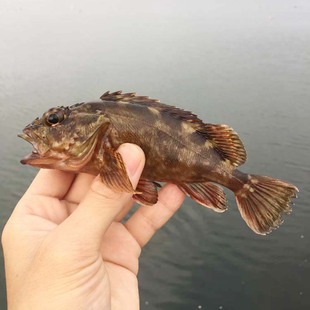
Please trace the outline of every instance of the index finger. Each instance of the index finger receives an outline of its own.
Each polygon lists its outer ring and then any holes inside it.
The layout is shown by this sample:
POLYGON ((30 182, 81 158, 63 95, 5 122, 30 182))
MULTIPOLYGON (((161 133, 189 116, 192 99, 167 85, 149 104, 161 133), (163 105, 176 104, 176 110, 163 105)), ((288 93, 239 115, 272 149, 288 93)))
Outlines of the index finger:
POLYGON ((159 229, 169 220, 180 207, 185 199, 185 195, 176 185, 172 184, 166 184, 159 192, 158 202, 152 206, 146 206, 142 205, 129 219, 125 224, 125 226, 139 244, 141 248, 145 246, 155 233, 159 229))
POLYGON ((56 198, 61 199, 65 196, 69 189, 70 189, 71 185, 75 178, 75 174, 71 172, 67 172, 58 170, 46 169, 41 169, 31 184, 26 192, 27 195, 40 195, 52 197, 56 198))

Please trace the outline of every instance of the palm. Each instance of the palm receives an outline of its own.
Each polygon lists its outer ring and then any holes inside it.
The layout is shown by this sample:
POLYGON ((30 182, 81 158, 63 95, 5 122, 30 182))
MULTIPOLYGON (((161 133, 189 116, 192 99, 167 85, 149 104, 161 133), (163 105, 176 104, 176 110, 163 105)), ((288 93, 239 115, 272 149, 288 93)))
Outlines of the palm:
MULTIPOLYGON (((99 258, 95 253, 93 260, 93 268, 89 268, 89 255, 84 262, 79 252, 73 251, 76 255, 70 256, 70 260, 66 266, 63 266, 66 272, 70 273, 70 270, 75 273, 78 269, 80 273, 86 266, 88 270, 83 281, 84 287, 80 287, 80 290, 85 292, 85 287, 91 286, 89 282, 96 283, 97 288, 92 288, 93 292, 97 293, 97 289, 103 289, 107 286, 109 287, 111 296, 116 295, 119 302, 124 301, 132 304, 137 302, 138 298, 137 280, 136 276, 138 271, 138 259, 141 251, 141 247, 121 222, 114 222, 109 228, 104 236, 101 248, 101 254, 99 258)), ((30 233, 28 236, 31 239, 26 241, 33 247, 39 248, 42 243, 56 227, 66 220, 77 207, 79 202, 71 202, 65 198, 61 200, 53 197, 37 195, 34 195, 29 197, 22 207, 25 213, 21 214, 23 217, 24 229, 30 233)), ((71 191, 66 196, 72 196, 71 191)), ((88 290, 87 295, 92 294, 88 290)), ((93 179, 87 175, 86 178, 93 179)), ((102 294, 101 297, 107 296, 102 294)))
MULTIPOLYGON (((140 255, 142 246, 147 243, 157 229, 163 225, 182 203, 184 196, 175 186, 169 185, 161 190, 158 204, 153 207, 140 207, 126 223, 122 225, 121 221, 132 205, 132 200, 128 199, 126 204, 106 231, 103 237, 99 249, 93 246, 93 240, 80 238, 80 234, 75 235, 75 230, 81 228, 77 226, 70 229, 64 228, 83 200, 94 177, 89 175, 81 174, 75 177, 71 174, 53 171, 43 171, 42 174, 57 174, 57 181, 62 177, 62 185, 46 182, 41 184, 39 180, 35 180, 14 211, 10 224, 17 226, 23 233, 18 243, 13 243, 17 251, 26 247, 31 254, 23 265, 13 267, 15 274, 29 272, 37 259, 48 256, 46 260, 48 265, 52 261, 56 263, 45 276, 45 282, 40 279, 42 291, 57 284, 60 280, 68 283, 65 288, 68 294, 78 295, 80 300, 88 300, 90 304, 85 306, 89 308, 95 304, 99 308, 110 307, 111 300, 114 308, 128 308, 137 309, 139 300, 137 276, 138 270, 138 259, 140 255)), ((35 271, 40 277, 40 270, 36 269, 35 271)), ((46 270, 46 266, 42 265, 43 270, 46 270)))

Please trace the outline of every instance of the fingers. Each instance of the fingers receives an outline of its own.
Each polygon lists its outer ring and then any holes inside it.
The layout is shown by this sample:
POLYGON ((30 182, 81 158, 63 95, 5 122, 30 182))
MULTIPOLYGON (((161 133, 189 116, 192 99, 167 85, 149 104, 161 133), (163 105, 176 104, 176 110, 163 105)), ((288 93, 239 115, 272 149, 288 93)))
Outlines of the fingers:
POLYGON ((175 185, 171 184, 166 184, 159 192, 159 197, 158 201, 155 205, 151 206, 141 206, 129 219, 125 224, 125 225, 128 230, 142 247, 150 240, 157 230, 163 226, 173 215, 179 208, 183 202, 185 197, 184 193, 175 185))
MULTIPOLYGON (((75 211, 79 204, 85 196, 87 192, 88 192, 92 182, 95 178, 95 176, 89 174, 81 173, 77 175, 70 189, 64 198, 67 202, 68 210, 70 215, 73 211, 75 211)), ((121 221, 127 214, 131 208, 134 202, 134 200, 132 199, 128 201, 128 202, 116 217, 114 221, 121 221)))
POLYGON ((26 193, 27 194, 48 196, 57 198, 62 199, 69 189, 75 177, 74 173, 67 172, 56 170, 45 169, 41 169, 31 184, 26 193))
MULTIPOLYGON (((92 183, 89 190, 77 209, 58 227, 58 233, 62 234, 66 234, 66 239, 69 243, 74 242, 86 242, 91 246, 99 249, 104 234, 116 216, 131 199, 132 194, 128 193, 117 193, 106 187, 102 182, 99 177, 96 177, 92 183)), ((122 144, 118 150, 122 157, 126 167, 127 173, 134 187, 137 185, 139 179, 143 169, 145 160, 143 152, 138 146, 131 144, 122 144)))
POLYGON ((69 190, 64 198, 65 200, 79 204, 81 201, 85 196, 89 189, 92 182, 95 178, 95 176, 89 174, 81 173, 76 176, 76 177, 69 190))
POLYGON ((130 199, 124 206, 120 212, 115 218, 115 221, 121 222, 125 217, 131 209, 134 203, 135 203, 134 199, 130 199))

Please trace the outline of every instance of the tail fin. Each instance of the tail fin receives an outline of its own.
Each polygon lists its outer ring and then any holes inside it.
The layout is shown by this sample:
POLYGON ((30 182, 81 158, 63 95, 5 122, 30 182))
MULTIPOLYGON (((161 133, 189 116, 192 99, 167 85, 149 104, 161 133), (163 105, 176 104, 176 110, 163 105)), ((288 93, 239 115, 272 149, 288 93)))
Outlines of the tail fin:
POLYGON ((278 228, 283 222, 281 215, 283 212, 289 214, 291 211, 291 198, 296 198, 297 196, 298 188, 293 185, 280 180, 264 176, 248 175, 248 182, 244 184, 243 188, 235 193, 238 206, 241 215, 249 227, 258 234, 264 235, 269 233, 274 229, 278 228))

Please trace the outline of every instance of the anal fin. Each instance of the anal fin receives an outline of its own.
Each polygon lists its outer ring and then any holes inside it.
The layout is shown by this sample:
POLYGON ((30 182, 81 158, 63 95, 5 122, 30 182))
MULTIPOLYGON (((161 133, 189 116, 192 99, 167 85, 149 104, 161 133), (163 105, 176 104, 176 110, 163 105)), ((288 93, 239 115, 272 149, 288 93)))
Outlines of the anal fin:
POLYGON ((224 192, 222 188, 212 183, 208 182, 202 183, 188 183, 177 185, 183 192, 189 196, 195 201, 204 206, 212 209, 217 212, 224 212, 227 208, 226 203, 227 205, 227 200, 224 192))
POLYGON ((133 195, 133 198, 140 203, 144 205, 153 205, 157 203, 158 198, 157 187, 160 187, 160 184, 155 182, 144 179, 140 179, 138 184, 136 188, 137 193, 133 195))

